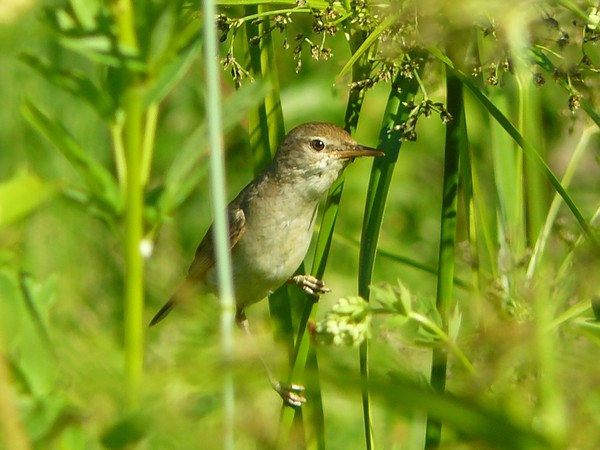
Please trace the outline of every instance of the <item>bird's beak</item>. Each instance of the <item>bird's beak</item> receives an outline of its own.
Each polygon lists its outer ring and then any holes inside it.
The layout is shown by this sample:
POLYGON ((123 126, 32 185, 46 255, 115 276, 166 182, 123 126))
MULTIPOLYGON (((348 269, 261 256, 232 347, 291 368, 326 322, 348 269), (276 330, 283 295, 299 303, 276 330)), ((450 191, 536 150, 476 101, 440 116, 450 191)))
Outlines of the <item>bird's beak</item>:
POLYGON ((384 152, 368 147, 357 144, 353 146, 345 148, 342 150, 336 150, 332 152, 333 155, 341 159, 353 159, 357 157, 372 157, 383 156, 384 152))

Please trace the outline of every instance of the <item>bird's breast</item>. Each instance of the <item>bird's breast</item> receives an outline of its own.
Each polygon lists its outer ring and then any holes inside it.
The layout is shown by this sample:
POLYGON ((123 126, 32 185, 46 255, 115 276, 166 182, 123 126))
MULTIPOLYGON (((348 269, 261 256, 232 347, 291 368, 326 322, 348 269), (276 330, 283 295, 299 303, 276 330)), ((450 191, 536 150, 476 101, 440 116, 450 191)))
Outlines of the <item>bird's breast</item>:
POLYGON ((304 258, 310 245, 314 223, 316 215, 317 203, 309 208, 295 207, 288 204, 284 205, 280 204, 278 208, 267 204, 263 206, 249 208, 246 212, 246 229, 244 235, 232 250, 232 261, 235 287, 238 304, 242 306, 256 302, 265 297, 271 291, 276 289, 288 280, 300 265, 304 258))

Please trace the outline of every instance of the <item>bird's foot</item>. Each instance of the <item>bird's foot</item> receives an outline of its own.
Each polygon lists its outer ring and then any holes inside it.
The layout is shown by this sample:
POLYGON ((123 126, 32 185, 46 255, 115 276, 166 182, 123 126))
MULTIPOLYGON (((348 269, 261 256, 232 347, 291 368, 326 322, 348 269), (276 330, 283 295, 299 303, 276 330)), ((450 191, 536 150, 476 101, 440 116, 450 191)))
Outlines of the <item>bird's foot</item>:
POLYGON ((294 284, 300 287, 305 292, 310 295, 317 297, 321 294, 325 293, 330 292, 330 289, 326 287, 325 282, 322 281, 310 275, 296 275, 288 280, 288 284, 294 284))
POLYGON ((273 385, 274 390, 278 393, 283 400, 286 405, 292 407, 300 407, 306 402, 306 398, 303 396, 304 388, 303 386, 294 384, 283 384, 280 382, 274 382, 273 385))

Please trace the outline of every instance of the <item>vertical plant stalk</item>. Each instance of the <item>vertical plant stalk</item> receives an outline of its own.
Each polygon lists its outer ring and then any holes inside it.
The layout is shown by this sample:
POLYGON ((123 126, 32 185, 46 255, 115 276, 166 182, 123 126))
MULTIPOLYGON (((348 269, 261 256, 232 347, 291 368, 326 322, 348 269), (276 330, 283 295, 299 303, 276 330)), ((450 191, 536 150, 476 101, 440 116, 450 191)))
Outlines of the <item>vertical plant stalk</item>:
POLYGON ((552 297, 550 285, 540 283, 533 286, 534 304, 534 350, 539 376, 537 382, 538 405, 536 418, 548 441, 552 443, 552 448, 565 448, 567 433, 568 414, 563 393, 563 387, 559 378, 561 369, 557 363, 557 356, 560 352, 556 330, 548 331, 556 312, 556 302, 547 302, 552 297))
POLYGON ((221 310, 220 320, 221 334, 221 351, 224 364, 223 379, 223 404, 224 414, 223 445, 225 449, 234 449, 234 420, 235 406, 233 376, 231 364, 234 348, 234 327, 236 307, 233 287, 228 219, 226 210, 227 204, 225 182, 225 167, 222 132, 221 101, 219 78, 220 71, 218 62, 219 52, 215 19, 216 11, 214 0, 204 0, 202 3, 204 8, 203 21, 203 37, 205 45, 204 62, 207 81, 206 88, 206 113, 208 125, 209 146, 211 150, 210 164, 211 182, 212 212, 214 219, 214 238, 221 310))
POLYGON ((144 128, 144 133, 142 149, 140 178, 143 186, 146 186, 149 180, 151 171, 154 150, 155 142, 156 130, 159 112, 159 107, 158 103, 153 103, 148 106, 146 113, 146 118, 144 128))
MULTIPOLYGON (((140 245, 143 235, 143 216, 144 188, 140 177, 143 109, 141 89, 138 85, 136 75, 129 72, 124 65, 120 69, 126 73, 127 84, 123 98, 123 108, 125 115, 125 121, 123 127, 123 150, 126 167, 125 174, 125 234, 124 239, 125 261, 125 288, 124 333, 126 391, 128 406, 131 408, 136 407, 139 401, 139 392, 143 370, 143 348, 144 332, 143 319, 144 289, 143 258, 140 251, 140 245)), ((129 0, 118 0, 113 5, 113 12, 117 25, 117 32, 120 49, 137 54, 138 45, 135 28, 135 20, 133 6, 129 0)), ((121 150, 121 143, 116 135, 114 145, 118 155, 121 150)))
MULTIPOLYGON (((541 260, 553 227, 556 221, 560 207, 562 204, 562 198, 556 192, 549 209, 542 229, 536 241, 534 249, 527 270, 527 278, 532 279, 539 263, 541 260)), ((561 185, 566 189, 569 187, 575 172, 579 165, 591 138, 598 130, 597 126, 593 125, 584 129, 572 155, 561 181, 561 185)))
MULTIPOLYGON (((379 138, 378 149, 385 151, 385 156, 374 160, 370 176, 364 215, 359 258, 358 289, 359 295, 369 301, 369 291, 386 201, 393 173, 401 145, 402 130, 397 126, 407 119, 410 112, 405 106, 418 90, 418 84, 415 79, 409 79, 398 76, 392 84, 387 103, 379 138)), ((359 351, 359 359, 362 384, 363 416, 365 430, 366 448, 370 449, 374 447, 368 385, 368 345, 366 341, 361 344, 359 351)))
MULTIPOLYGON (((279 142, 283 139, 285 132, 279 92, 279 82, 271 33, 263 33, 268 29, 270 22, 267 16, 259 23, 246 22, 247 40, 246 44, 247 62, 250 73, 255 77, 268 84, 270 89, 263 102, 259 107, 250 111, 249 116, 250 145, 252 150, 254 175, 258 175, 270 162, 279 142), (251 37, 260 37, 258 45, 252 45, 248 42, 251 37)), ((268 11, 264 5, 257 6, 246 6, 246 15, 255 15, 268 11)))
MULTIPOLYGON (((441 317, 443 330, 447 333, 449 310, 452 302, 457 215, 459 168, 460 155, 467 149, 467 136, 464 109, 463 84, 449 67, 446 73, 447 99, 447 108, 453 119, 448 123, 446 133, 444 171, 442 208, 441 215, 438 279, 436 305, 441 317)), ((445 393, 448 358, 446 349, 441 346, 433 349, 430 382, 433 389, 440 394, 445 393)), ((427 449, 439 448, 441 437, 442 425, 439 419, 429 416, 427 420, 425 445, 427 449)))
POLYGON ((142 113, 141 96, 137 86, 130 86, 125 93, 124 107, 126 114, 124 130, 125 153, 127 166, 126 177, 125 216, 125 263, 126 267, 125 294, 125 352, 126 362, 125 367, 127 382, 127 394, 129 398, 129 404, 132 408, 137 405, 143 368, 143 341, 144 337, 143 314, 144 293, 143 262, 140 246, 143 236, 143 188, 140 178, 142 113))

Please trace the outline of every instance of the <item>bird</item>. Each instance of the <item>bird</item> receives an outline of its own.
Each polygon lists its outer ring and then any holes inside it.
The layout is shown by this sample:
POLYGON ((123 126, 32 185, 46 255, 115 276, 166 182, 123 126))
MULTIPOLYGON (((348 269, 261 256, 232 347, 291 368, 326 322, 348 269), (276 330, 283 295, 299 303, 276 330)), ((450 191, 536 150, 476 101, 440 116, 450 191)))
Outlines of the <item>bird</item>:
MULTIPOLYGON (((285 283, 294 284, 315 298, 329 290, 324 282, 310 275, 294 275, 304 259, 311 241, 320 201, 350 162, 359 157, 376 157, 385 154, 379 150, 358 144, 348 132, 334 124, 319 122, 310 122, 299 125, 290 131, 281 142, 271 163, 233 199, 227 208, 233 280, 236 303, 236 322, 250 335, 248 322, 244 312, 247 307, 263 299, 285 283)), ((169 300, 155 315, 149 326, 156 325, 178 304, 199 290, 217 293, 218 286, 212 225, 198 246, 186 277, 169 300)), ((267 366, 261 359, 273 387, 287 405, 298 407, 307 400, 302 396, 303 387, 295 384, 285 385, 274 378, 267 366)))

